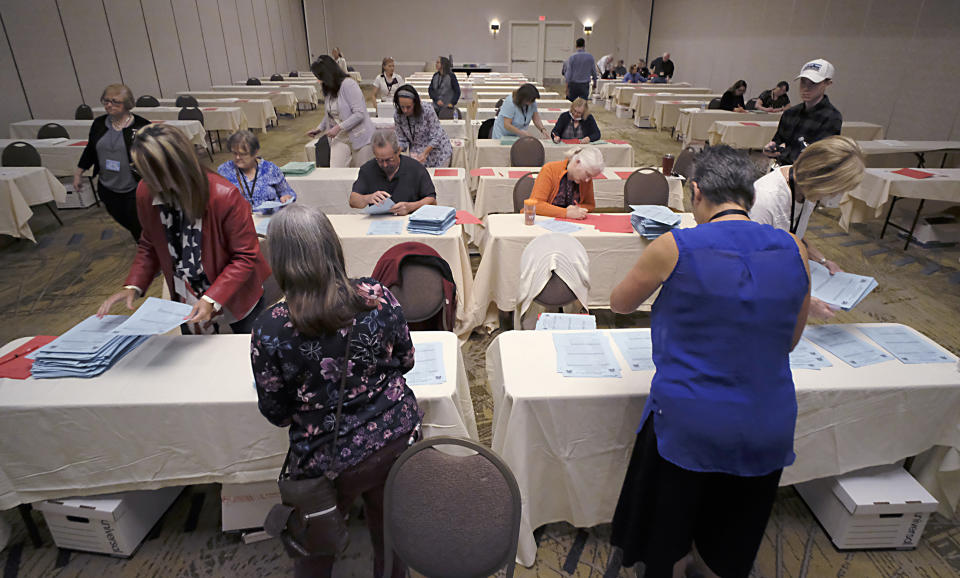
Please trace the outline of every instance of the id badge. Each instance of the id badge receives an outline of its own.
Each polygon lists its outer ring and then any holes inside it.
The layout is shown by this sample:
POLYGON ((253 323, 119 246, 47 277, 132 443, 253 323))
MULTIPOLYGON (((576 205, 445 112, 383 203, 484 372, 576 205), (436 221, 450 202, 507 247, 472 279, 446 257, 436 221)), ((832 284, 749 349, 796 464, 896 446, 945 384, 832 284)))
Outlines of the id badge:
POLYGON ((114 172, 120 172, 120 161, 107 159, 105 165, 106 170, 114 172))

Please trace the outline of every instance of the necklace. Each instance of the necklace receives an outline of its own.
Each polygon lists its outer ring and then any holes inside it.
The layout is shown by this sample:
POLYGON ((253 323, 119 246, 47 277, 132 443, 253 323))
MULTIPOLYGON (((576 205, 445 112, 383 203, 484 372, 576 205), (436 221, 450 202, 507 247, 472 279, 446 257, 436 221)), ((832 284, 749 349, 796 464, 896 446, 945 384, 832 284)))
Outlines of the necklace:
POLYGON ((740 215, 745 216, 749 218, 748 212, 742 209, 728 209, 719 212, 713 215, 707 222, 711 222, 716 219, 720 218, 724 216, 733 215, 740 215))
POLYGON ((111 122, 115 130, 120 131, 130 125, 133 119, 133 115, 128 115, 122 120, 121 120, 119 124, 115 120, 111 119, 111 122))

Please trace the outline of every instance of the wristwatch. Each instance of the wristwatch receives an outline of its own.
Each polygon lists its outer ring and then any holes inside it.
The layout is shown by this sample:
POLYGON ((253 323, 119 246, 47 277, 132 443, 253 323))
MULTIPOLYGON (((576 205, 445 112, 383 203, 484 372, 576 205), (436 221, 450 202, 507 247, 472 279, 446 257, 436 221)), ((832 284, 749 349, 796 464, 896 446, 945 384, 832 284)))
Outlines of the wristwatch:
POLYGON ((824 257, 817 261, 818 263, 825 266, 827 262, 827 259, 824 257))

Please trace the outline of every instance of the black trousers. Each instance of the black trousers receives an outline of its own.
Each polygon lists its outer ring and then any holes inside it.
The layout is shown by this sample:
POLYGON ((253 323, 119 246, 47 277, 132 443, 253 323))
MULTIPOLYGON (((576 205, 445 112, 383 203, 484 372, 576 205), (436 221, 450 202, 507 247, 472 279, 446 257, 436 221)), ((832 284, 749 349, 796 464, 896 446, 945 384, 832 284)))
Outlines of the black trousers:
POLYGON ((589 99, 590 83, 575 83, 571 82, 567 84, 567 100, 573 102, 577 97, 581 97, 587 100, 589 99))
POLYGON ((107 211, 117 222, 131 233, 135 242, 138 242, 142 231, 137 212, 136 201, 136 189, 126 192, 120 192, 114 191, 98 183, 97 192, 107 211))

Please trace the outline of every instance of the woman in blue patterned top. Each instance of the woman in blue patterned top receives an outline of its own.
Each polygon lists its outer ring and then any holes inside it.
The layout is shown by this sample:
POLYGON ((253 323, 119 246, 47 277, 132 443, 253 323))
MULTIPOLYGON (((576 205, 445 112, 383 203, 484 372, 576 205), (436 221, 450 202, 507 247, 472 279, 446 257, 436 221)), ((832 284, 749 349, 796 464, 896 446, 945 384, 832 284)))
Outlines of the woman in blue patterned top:
POLYGON ((419 94, 412 85, 406 84, 398 89, 394 96, 395 111, 394 121, 398 142, 403 152, 409 152, 410 156, 426 167, 448 167, 452 156, 452 145, 435 112, 430 106, 423 107, 419 94))
MULTIPOLYGON (((289 427, 290 454, 288 470, 293 479, 326 476, 335 480, 340 510, 346 512, 358 496, 364 498, 367 523, 375 552, 374 576, 383 576, 383 489, 392 463, 416 437, 422 413, 403 375, 414 366, 414 349, 402 308, 388 289, 372 278, 349 279, 346 274, 342 248, 332 224, 318 208, 292 205, 272 218, 269 225, 270 265, 285 299, 257 317, 252 334, 251 359, 261 412, 274 426, 289 427), (349 358, 336 451, 331 452, 337 404, 348 339, 349 358)), ((334 557, 310 556, 295 560, 296 576, 331 576, 334 557)), ((407 572, 396 556, 391 576, 402 577, 407 572)))
POLYGON ((806 249, 795 235, 749 220, 757 169, 744 152, 723 145, 702 150, 694 159, 692 207, 697 226, 664 234, 649 245, 609 299, 614 312, 631 312, 659 288, 660 292, 650 313, 655 371, 613 522, 612 544, 622 547, 624 567, 643 560, 648 578, 683 576, 691 563, 696 575, 744 578, 749 575, 773 505, 782 469, 794 462, 793 441, 798 406, 788 357, 806 325, 810 299, 806 249))
POLYGON ((259 139, 250 130, 241 130, 231 135, 227 140, 228 149, 233 154, 234 160, 225 162, 218 167, 218 173, 237 187, 254 209, 266 201, 278 201, 283 202, 296 199, 296 194, 287 182, 284 175, 278 166, 273 163, 256 157, 260 147, 259 139))

